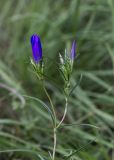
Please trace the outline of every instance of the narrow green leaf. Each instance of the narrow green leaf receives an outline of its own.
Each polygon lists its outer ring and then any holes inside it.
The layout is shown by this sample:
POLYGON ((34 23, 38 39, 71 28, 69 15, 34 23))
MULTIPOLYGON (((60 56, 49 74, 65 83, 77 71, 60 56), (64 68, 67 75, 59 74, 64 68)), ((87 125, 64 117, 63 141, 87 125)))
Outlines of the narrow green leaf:
POLYGON ((54 116, 51 110, 44 102, 39 99, 38 98, 26 95, 23 95, 24 97, 34 100, 38 102, 47 110, 50 115, 52 119, 53 125, 54 123, 54 116))
POLYGON ((87 143, 87 144, 74 151, 68 156, 64 159, 67 160, 80 151, 84 150, 85 149, 92 143, 96 140, 95 139, 90 141, 87 143))
POLYGON ((69 95, 70 97, 73 92, 77 87, 77 85, 78 87, 82 79, 82 75, 81 73, 79 80, 74 86, 70 92, 69 95))

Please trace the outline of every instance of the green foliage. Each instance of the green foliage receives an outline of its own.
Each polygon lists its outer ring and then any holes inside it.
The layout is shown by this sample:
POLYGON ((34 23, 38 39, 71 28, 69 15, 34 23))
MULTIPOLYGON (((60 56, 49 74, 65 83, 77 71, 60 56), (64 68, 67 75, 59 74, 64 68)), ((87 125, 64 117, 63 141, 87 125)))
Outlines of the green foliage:
POLYGON ((32 160, 39 159, 49 159, 48 151, 52 152, 52 146, 53 142, 52 138, 50 116, 54 118, 47 106, 41 108, 40 97, 47 105, 48 103, 44 96, 44 92, 39 83, 30 69, 30 65, 31 49, 29 39, 31 34, 35 33, 39 34, 42 40, 43 46, 44 61, 48 64, 45 73, 47 77, 52 77, 57 84, 58 88, 55 87, 50 79, 47 79, 46 86, 56 107, 58 119, 60 120, 64 109, 64 98, 62 92, 63 83, 57 70, 59 59, 59 51, 63 56, 65 47, 69 51, 72 42, 75 38, 77 42, 77 51, 80 56, 75 60, 74 64, 73 77, 71 80, 71 86, 75 86, 80 76, 83 75, 80 85, 73 91, 68 108, 68 113, 64 123, 74 124, 89 124, 91 126, 81 125, 71 125, 70 127, 60 128, 60 132, 57 132, 58 139, 56 159, 64 159, 64 155, 68 156, 75 152, 72 158, 74 160, 79 160, 83 159, 90 160, 99 160, 97 159, 109 160, 114 159, 113 151, 114 147, 114 92, 113 88, 114 60, 114 4, 113 0, 73 0, 69 1, 65 0, 57 1, 49 0, 45 1, 39 0, 14 0, 6 1, 0 0, 0 55, 0 138, 0 158, 15 160, 19 158, 23 160, 28 159, 32 160), (37 97, 37 100, 27 99, 22 95, 29 95, 32 97, 37 97), (92 126, 97 126, 100 130, 92 126), (84 145, 84 149, 79 149, 83 147, 84 145))

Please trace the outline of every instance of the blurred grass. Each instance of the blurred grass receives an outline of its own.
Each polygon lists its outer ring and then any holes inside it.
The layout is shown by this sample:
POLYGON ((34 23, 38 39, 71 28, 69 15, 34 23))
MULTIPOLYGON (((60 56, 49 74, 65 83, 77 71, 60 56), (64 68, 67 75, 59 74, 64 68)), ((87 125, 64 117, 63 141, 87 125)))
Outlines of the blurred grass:
MULTIPOLYGON (((45 57, 47 65, 47 75, 50 77, 54 77, 54 80, 61 89, 62 87, 62 82, 58 75, 57 69, 58 55, 59 51, 63 54, 66 47, 68 50, 74 38, 77 40, 79 58, 75 61, 74 72, 73 71, 72 86, 77 81, 81 73, 84 76, 80 85, 73 94, 70 100, 68 113, 65 123, 88 123, 100 127, 100 133, 97 129, 86 126, 78 126, 68 127, 60 130, 58 134, 57 159, 62 159, 62 155, 70 153, 71 150, 75 150, 86 144, 91 140, 95 140, 97 142, 92 143, 83 150, 77 153, 73 157, 73 159, 78 160, 84 159, 89 160, 114 160, 114 92, 113 88, 114 76, 114 0, 85 0, 70 0, 72 1, 65 0, 57 1, 49 0, 45 1, 37 0, 15 0, 5 1, 1 0, 0 4, 0 87, 0 151, 8 151, 0 154, 0 159, 8 159, 15 160, 19 158, 24 159, 38 159, 38 154, 48 156, 48 150, 52 150, 52 141, 50 117, 46 111, 41 108, 39 104, 35 101, 23 98, 22 95, 25 94, 37 97, 48 103, 43 91, 30 69, 29 60, 31 56, 31 51, 29 39, 32 33, 38 33, 42 39, 43 49, 43 53, 45 57)), ((62 95, 62 91, 53 86, 51 80, 48 78, 46 85, 52 97, 54 103, 56 106, 59 120, 63 111, 64 102, 64 98, 62 95)))

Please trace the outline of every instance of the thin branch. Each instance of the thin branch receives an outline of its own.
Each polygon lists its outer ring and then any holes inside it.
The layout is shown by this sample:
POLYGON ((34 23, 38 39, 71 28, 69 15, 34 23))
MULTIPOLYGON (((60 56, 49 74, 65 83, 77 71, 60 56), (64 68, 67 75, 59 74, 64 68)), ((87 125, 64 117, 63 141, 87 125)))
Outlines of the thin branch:
POLYGON ((62 123, 64 120, 66 116, 68 105, 68 99, 66 98, 65 108, 63 116, 59 124, 58 124, 56 128, 59 128, 62 123))

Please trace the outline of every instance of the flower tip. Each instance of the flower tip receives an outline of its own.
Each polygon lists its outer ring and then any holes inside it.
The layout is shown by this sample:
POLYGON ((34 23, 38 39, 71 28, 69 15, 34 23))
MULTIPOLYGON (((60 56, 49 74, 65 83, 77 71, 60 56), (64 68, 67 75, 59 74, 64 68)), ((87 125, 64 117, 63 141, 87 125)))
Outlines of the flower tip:
POLYGON ((42 41, 40 39, 40 36, 36 34, 33 34, 30 38, 31 45, 35 43, 36 42, 42 41))

